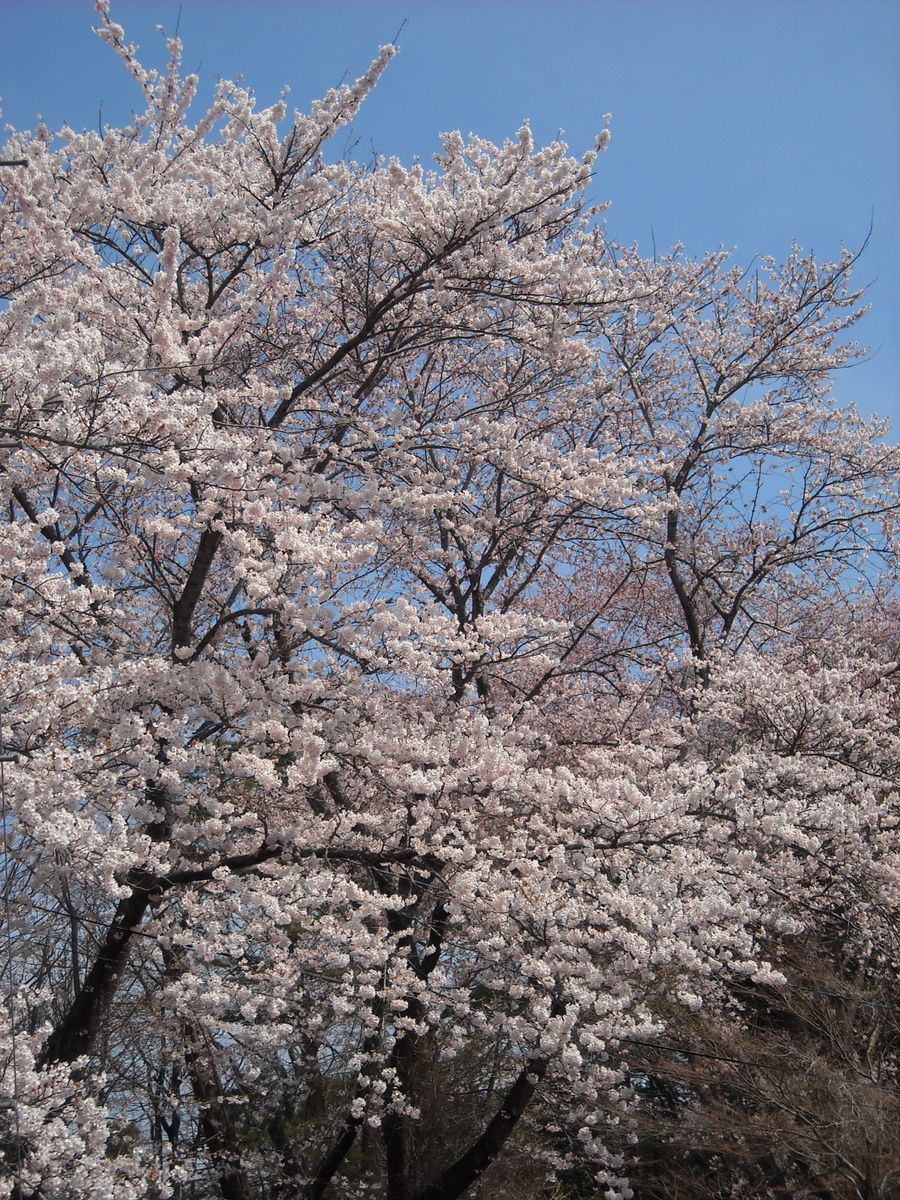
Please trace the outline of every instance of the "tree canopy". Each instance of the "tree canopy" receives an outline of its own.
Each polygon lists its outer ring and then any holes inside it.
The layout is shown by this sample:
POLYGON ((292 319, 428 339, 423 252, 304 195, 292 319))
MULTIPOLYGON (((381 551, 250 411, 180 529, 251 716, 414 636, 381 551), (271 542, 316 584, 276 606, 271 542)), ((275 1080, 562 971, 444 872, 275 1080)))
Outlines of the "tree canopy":
POLYGON ((896 555, 898 453, 880 425, 833 397, 832 376, 859 353, 846 335, 861 311, 848 250, 823 263, 796 249, 785 263, 641 254, 612 244, 584 195, 607 134, 581 158, 560 142, 536 148, 527 126, 502 145, 449 133, 433 167, 328 159, 326 141, 352 118, 395 51, 385 46, 366 74, 299 113, 222 82, 207 113, 189 116, 196 86, 171 39, 167 72, 146 71, 99 0, 100 32, 133 76, 146 105, 127 128, 11 135, 0 185, 0 564, 6 992, 1 1034, 3 1194, 31 1200, 377 1197, 400 1200, 562 1195, 662 1195, 639 1185, 641 1163, 664 1151, 699 1185, 725 1163, 747 1195, 888 1197, 900 1164, 887 1135, 873 1151, 847 1113, 866 1103, 890 1126, 898 1028, 870 1014, 896 1011, 898 873, 896 555), (844 1141, 808 1135, 817 1080, 842 1080, 844 1141), (700 1039, 714 1060, 749 1063, 756 1075, 699 1082, 689 1069, 700 1039), (827 990, 842 1000, 847 1036, 821 1041, 810 1005, 827 990), (762 1116, 779 1107, 785 1132, 762 1150, 733 1111, 762 1116), (778 1051, 784 1030, 802 1028, 820 1059, 807 1068, 778 1051), (813 945, 823 975, 789 1005, 813 945))

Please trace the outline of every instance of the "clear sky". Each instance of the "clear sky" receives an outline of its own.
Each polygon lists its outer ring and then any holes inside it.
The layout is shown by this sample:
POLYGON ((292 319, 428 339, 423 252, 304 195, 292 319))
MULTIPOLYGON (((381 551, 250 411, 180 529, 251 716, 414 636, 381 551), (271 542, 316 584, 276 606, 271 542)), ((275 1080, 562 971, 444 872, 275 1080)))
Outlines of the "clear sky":
MULTIPOLYGON (((112 15, 142 47, 146 65, 163 64, 159 23, 171 34, 179 20, 187 70, 200 69, 207 95, 217 77, 243 76, 266 104, 288 83, 297 106, 366 67, 378 45, 398 36, 401 49, 353 128, 359 157, 378 153, 428 160, 437 147, 436 132, 455 128, 500 140, 529 118, 538 140, 550 140, 560 129, 578 154, 589 148, 606 112, 613 114, 611 147, 600 161, 592 198, 613 201, 606 222, 615 241, 638 241, 645 252, 683 242, 691 252, 732 246, 743 264, 759 253, 785 257, 792 239, 821 256, 833 256, 841 242, 859 248, 872 224, 871 240, 858 269, 858 281, 870 284, 871 312, 857 329, 872 352, 868 361, 842 374, 837 384, 841 397, 900 422, 898 325, 900 303, 900 0, 480 0, 138 0, 112 0, 112 15)), ((39 112, 51 126, 97 124, 122 122, 141 97, 113 54, 92 35, 92 0, 0 0, 0 84, 5 122, 30 128, 39 112)), ((348 146, 342 133, 334 151, 348 146)))

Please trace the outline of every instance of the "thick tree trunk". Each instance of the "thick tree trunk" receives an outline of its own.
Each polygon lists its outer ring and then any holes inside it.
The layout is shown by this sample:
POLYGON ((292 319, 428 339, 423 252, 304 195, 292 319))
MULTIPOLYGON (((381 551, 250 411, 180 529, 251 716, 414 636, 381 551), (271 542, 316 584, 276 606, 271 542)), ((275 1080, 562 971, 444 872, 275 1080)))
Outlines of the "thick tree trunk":
MULTIPOLYGON (((389 1112, 385 1115, 382 1131, 386 1159, 387 1177, 386 1200, 411 1200, 415 1187, 415 1144, 412 1123, 408 1117, 396 1112, 389 1112)), ((402 1089, 404 1100, 416 1106, 421 1056, 418 1037, 413 1033, 408 1033, 397 1042, 391 1057, 391 1064, 402 1089)), ((407 997, 407 1015, 417 1020, 422 1016, 422 1006, 412 998, 407 997)))
POLYGON ((339 1169, 350 1150, 360 1129, 361 1121, 348 1117, 331 1147, 320 1162, 313 1179, 306 1191, 305 1200, 321 1200, 329 1184, 339 1169))
POLYGON ((134 928, 140 924, 150 903, 150 892, 136 889, 117 904, 114 917, 94 962, 66 1013, 45 1042, 37 1059, 37 1067, 43 1067, 55 1062, 69 1063, 91 1052, 103 1017, 112 1001, 127 955, 134 928))
POLYGON ((191 1081, 192 1090, 199 1109, 199 1126, 207 1152, 217 1174, 222 1200, 254 1200, 252 1188, 243 1166, 238 1135, 227 1098, 223 1094, 222 1087, 210 1055, 204 1052, 196 1032, 185 1025, 185 1061, 191 1081))
POLYGON ((495 1160, 525 1111, 547 1070, 548 1060, 543 1057, 528 1060, 508 1091, 501 1106, 481 1135, 459 1159, 445 1170, 437 1180, 427 1185, 417 1193, 415 1200, 458 1200, 495 1160))

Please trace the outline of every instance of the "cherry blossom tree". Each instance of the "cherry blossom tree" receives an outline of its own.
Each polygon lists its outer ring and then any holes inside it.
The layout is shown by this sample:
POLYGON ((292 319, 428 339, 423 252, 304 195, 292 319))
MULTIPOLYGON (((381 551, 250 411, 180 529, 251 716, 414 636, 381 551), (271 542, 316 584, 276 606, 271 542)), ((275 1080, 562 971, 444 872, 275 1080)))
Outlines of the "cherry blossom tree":
POLYGON ((778 982, 766 947, 799 929, 814 899, 835 898, 878 938, 897 895, 896 817, 888 784, 897 713, 881 713, 893 666, 848 643, 843 660, 823 661, 831 621, 880 588, 895 532, 897 452, 883 444, 885 430, 832 400, 829 376, 854 357, 844 335, 860 311, 848 253, 821 265, 799 253, 747 275, 717 253, 694 263, 679 252, 653 262, 610 244, 585 194, 607 133, 580 159, 559 142, 537 149, 526 126, 502 145, 445 134, 434 168, 330 161, 322 147, 355 114, 395 51, 386 46, 364 76, 295 114, 225 82, 200 118, 189 117, 197 78, 182 75, 176 39, 163 74, 147 70, 99 0, 100 31, 142 91, 146 109, 124 129, 13 135, 5 155, 28 163, 0 178, 0 328, 5 874, 4 1189, 19 1199, 118 1195, 150 1198, 383 1196, 390 1200, 450 1200, 502 1179, 504 1152, 527 1132, 540 1182, 579 1165, 611 1195, 623 1195, 633 1090, 629 1047, 663 1035, 668 1012, 715 1002, 729 986, 778 982))

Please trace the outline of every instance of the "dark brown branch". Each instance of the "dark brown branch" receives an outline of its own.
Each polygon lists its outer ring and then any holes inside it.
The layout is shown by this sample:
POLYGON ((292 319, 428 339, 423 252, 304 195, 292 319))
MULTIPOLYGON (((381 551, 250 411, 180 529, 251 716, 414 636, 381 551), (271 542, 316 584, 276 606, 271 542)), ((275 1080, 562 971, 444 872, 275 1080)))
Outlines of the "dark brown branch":
POLYGON ((203 1053, 198 1043, 198 1031, 185 1027, 185 1058, 195 1099, 198 1105, 200 1131, 212 1164, 218 1175, 219 1186, 223 1200, 253 1200, 253 1192, 242 1163, 238 1136, 230 1106, 225 1095, 211 1056, 203 1053))
MULTIPOLYGON (((59 531, 48 525, 40 525, 37 511, 20 485, 14 484, 11 490, 16 501, 28 517, 39 529, 43 537, 51 543, 58 543, 62 541, 59 531)), ((90 578, 84 566, 77 562, 68 547, 64 547, 59 554, 60 559, 76 585, 90 587, 91 583, 90 578)))
POLYGON ((226 625, 244 617, 254 616, 271 617, 277 611, 270 607, 257 607, 225 612, 204 634, 194 651, 193 657, 197 658, 202 652, 213 640, 218 632, 226 625))
POLYGON ((200 537, 196 553, 181 595, 173 606, 173 626, 172 641, 173 649, 189 645, 192 637, 192 620, 215 555, 223 539, 223 533, 207 528, 200 537))
MULTIPOLYGON (((355 1141, 363 1120, 362 1116, 356 1117, 349 1110, 335 1139, 315 1170, 312 1180, 304 1193, 303 1200, 321 1200, 329 1184, 340 1168, 355 1141)), ((364 1067, 355 1090, 355 1099, 362 1099, 369 1087, 371 1067, 364 1067)), ((377 1035, 370 1035, 363 1044, 363 1049, 367 1054, 375 1050, 379 1040, 377 1035)))
POLYGON ((417 1193, 415 1200, 456 1200, 465 1193, 495 1160, 525 1111, 547 1070, 548 1058, 534 1058, 527 1061, 507 1093, 500 1108, 475 1143, 434 1182, 430 1183, 417 1193))
POLYGON ((320 1164, 313 1180, 306 1191, 305 1200, 320 1200, 329 1184, 349 1152, 355 1140, 362 1122, 361 1119, 348 1117, 331 1148, 320 1164))
POLYGON ((422 263, 394 286, 372 307, 358 331, 339 346, 327 360, 298 383, 281 403, 268 422, 269 428, 276 428, 282 424, 299 398, 331 373, 342 360, 361 346, 374 332, 380 320, 395 307, 415 294, 423 285, 422 281, 427 272, 444 257, 460 247, 461 243, 450 242, 446 245, 440 254, 428 255, 422 263))
POLYGON ((685 620, 692 651, 697 658, 703 658, 704 653, 703 635, 693 602, 678 568, 677 555, 678 517, 676 511, 670 511, 667 519, 664 558, 667 571, 685 620))
POLYGON ((37 1057, 36 1064, 39 1069, 55 1062, 69 1063, 91 1052, 98 1033, 101 1019, 106 1012, 115 992, 120 974, 124 966, 133 932, 143 919, 150 902, 150 892, 135 889, 118 904, 112 921, 91 968, 62 1021, 54 1028, 37 1057))

